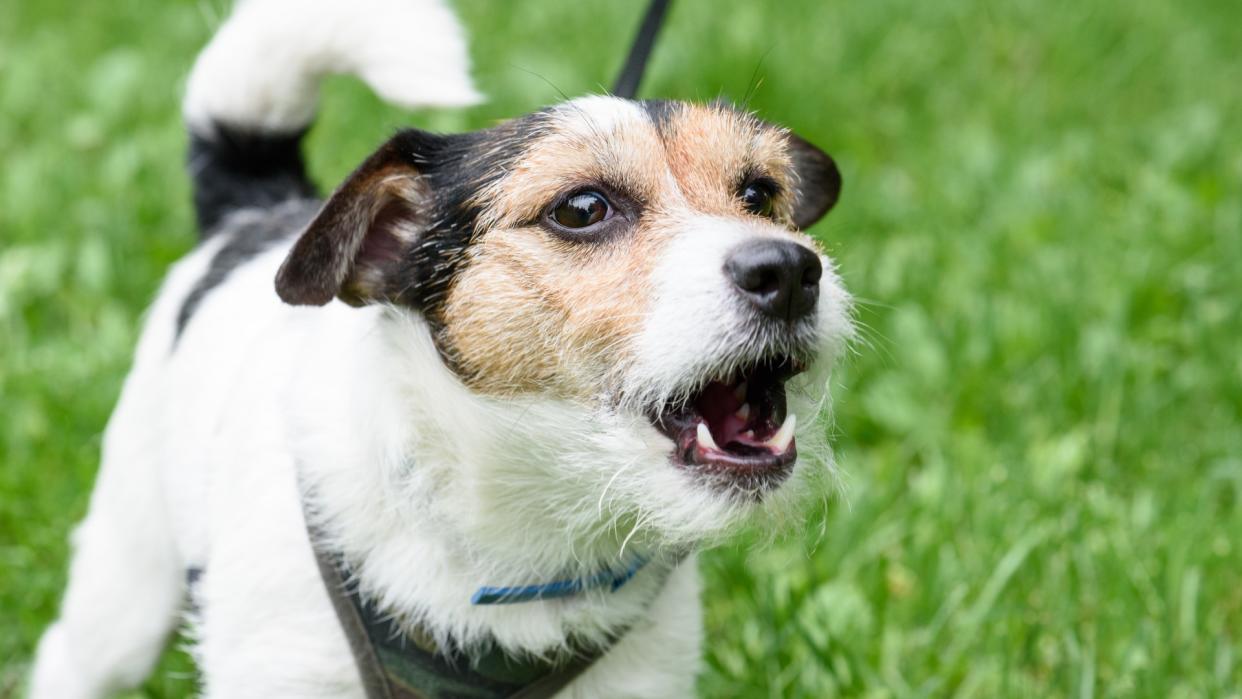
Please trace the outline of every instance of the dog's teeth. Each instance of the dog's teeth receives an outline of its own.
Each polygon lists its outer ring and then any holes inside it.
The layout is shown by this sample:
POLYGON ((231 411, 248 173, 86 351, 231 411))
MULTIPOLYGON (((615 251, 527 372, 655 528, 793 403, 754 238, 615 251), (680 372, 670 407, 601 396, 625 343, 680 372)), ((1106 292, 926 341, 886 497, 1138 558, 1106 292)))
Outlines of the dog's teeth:
POLYGON ((705 422, 700 422, 697 427, 697 440, 703 448, 713 450, 720 451, 711 434, 710 430, 705 422))
POLYGON ((748 387, 746 381, 742 381, 735 389, 734 394, 736 399, 740 402, 745 402, 748 387))
POLYGON ((751 410, 749 403, 743 403, 743 405, 736 411, 735 415, 739 418, 744 421, 748 420, 751 410))
POLYGON ((766 445, 774 449, 777 454, 783 454, 788 448, 793 439, 796 426, 796 415, 790 413, 786 418, 779 430, 766 442, 766 445))

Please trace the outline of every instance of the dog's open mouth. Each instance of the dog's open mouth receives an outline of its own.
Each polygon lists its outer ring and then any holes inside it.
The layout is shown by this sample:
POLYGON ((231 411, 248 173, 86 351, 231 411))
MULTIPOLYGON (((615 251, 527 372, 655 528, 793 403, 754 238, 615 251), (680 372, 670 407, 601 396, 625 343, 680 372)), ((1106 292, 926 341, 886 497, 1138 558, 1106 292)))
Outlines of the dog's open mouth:
POLYGON ((796 416, 787 413, 785 382, 804 368, 801 362, 789 357, 782 357, 749 366, 732 375, 711 381, 700 391, 685 398, 652 419, 653 424, 675 442, 673 461, 733 480, 772 481, 783 479, 797 456, 794 435, 796 416))

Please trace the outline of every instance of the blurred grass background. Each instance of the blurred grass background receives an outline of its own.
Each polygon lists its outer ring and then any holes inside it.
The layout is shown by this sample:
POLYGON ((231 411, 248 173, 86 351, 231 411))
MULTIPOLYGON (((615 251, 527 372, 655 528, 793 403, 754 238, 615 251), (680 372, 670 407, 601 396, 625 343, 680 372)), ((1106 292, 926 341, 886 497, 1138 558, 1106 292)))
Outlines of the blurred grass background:
MULTIPOLYGON (((645 96, 741 99, 759 76, 751 104, 763 117, 789 125, 836 156, 847 182, 841 205, 813 231, 835 255, 859 305, 865 338, 838 378, 836 438, 849 492, 810 519, 808 534, 753 553, 744 542, 705 555, 708 653, 700 693, 715 697, 1242 697, 1242 148, 1242 7, 1232 0, 918 2, 914 0, 753 2, 685 0, 675 5, 644 88, 645 96)), ((225 2, 10 0, 0 5, 0 695, 16 693, 41 627, 53 616, 64 578, 67 533, 84 512, 105 421, 127 368, 142 314, 164 270, 194 243, 178 103, 188 66, 225 10, 225 2)), ((407 115, 384 106, 348 79, 331 82, 307 151, 316 180, 328 189, 395 127, 408 124, 443 130, 474 128, 612 83, 641 10, 639 2, 455 0, 471 33, 477 80, 492 100, 474 110, 407 115)), ((185 697, 194 690, 192 666, 172 652, 138 697, 185 697)))

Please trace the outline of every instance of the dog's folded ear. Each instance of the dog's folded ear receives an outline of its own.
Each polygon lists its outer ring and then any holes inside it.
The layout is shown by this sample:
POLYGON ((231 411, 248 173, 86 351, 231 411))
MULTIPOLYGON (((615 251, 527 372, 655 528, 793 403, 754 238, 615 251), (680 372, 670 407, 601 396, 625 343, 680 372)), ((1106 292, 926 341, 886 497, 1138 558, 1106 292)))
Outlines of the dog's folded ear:
POLYGON ((405 131, 392 138, 358 167, 333 194, 298 239, 276 275, 276 290, 281 299, 292 305, 323 305, 338 297, 354 306, 388 299, 388 282, 401 264, 406 253, 428 227, 434 203, 432 189, 418 166, 427 157, 419 151, 433 150, 438 136, 415 131, 405 131))
POLYGON ((787 143, 794 170, 798 177, 797 196, 794 206, 793 221, 798 228, 805 229, 812 225, 825 215, 835 204, 839 197, 842 185, 841 175, 833 159, 818 148, 794 133, 788 132, 787 143))

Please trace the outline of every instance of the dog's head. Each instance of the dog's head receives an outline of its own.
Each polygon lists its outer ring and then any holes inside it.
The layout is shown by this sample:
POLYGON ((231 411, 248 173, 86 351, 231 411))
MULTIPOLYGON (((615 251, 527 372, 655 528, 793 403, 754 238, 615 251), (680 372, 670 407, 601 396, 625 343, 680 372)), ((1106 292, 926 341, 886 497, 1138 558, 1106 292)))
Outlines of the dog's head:
POLYGON ((463 398, 482 404, 507 423, 500 430, 458 435, 463 451, 494 450, 474 464, 475 492, 486 492, 527 512, 558 511, 581 526, 600 526, 595 510, 615 527, 623 521, 663 539, 694 540, 726 530, 752 513, 776 511, 793 500, 790 474, 829 467, 823 425, 815 423, 827 396, 827 371, 849 335, 848 300, 830 261, 802 230, 823 216, 837 200, 841 180, 833 160, 798 136, 730 106, 589 97, 572 101, 477 133, 443 136, 414 131, 400 132, 359 167, 335 193, 293 248, 276 281, 280 297, 292 304, 324 304, 336 298, 354 305, 384 303, 421 318, 463 398))

